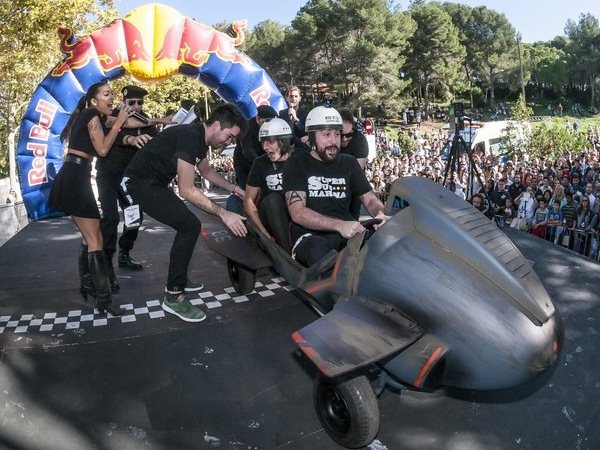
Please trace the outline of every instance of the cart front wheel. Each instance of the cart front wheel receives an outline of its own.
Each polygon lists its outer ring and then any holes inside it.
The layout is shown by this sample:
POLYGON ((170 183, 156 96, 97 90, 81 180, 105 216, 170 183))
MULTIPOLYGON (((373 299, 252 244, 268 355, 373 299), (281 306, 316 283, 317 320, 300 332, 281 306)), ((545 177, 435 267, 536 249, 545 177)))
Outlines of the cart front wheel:
POLYGON ((379 427, 379 412, 378 403, 370 383, 366 376, 363 375, 340 382, 321 376, 316 378, 314 388, 314 397, 315 407, 318 417, 326 432, 339 444, 348 448, 359 448, 370 444, 377 434, 379 427))

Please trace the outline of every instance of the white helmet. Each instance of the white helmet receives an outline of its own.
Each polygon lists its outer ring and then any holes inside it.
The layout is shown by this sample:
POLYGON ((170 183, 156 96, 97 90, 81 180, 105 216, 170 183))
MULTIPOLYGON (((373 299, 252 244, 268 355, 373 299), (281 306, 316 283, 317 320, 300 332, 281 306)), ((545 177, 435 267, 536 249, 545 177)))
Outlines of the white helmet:
POLYGON ((313 131, 326 129, 331 130, 342 130, 343 126, 343 122, 340 114, 334 107, 318 106, 311 110, 306 117, 305 126, 305 130, 307 133, 313 131))
POLYGON ((292 130, 287 122, 279 118, 272 118, 263 123, 259 130, 259 142, 270 140, 283 140, 292 138, 292 130))

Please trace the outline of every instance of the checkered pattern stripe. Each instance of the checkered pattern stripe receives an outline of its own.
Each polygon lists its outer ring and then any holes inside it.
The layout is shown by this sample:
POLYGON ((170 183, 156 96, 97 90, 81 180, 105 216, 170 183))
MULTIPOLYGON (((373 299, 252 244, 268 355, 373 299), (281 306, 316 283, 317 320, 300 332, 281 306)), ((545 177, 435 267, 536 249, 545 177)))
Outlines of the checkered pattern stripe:
MULTIPOLYGON (((110 322, 119 321, 124 324, 134 322, 140 318, 159 319, 165 317, 165 313, 162 308, 160 300, 150 300, 138 305, 131 303, 120 305, 125 311, 122 316, 114 317, 109 314, 100 314, 96 308, 84 310, 72 310, 63 315, 56 312, 47 312, 41 318, 31 314, 26 314, 16 317, 8 315, 0 316, 0 334, 12 332, 18 334, 40 332, 48 332, 60 330, 75 330, 88 327, 97 327, 106 326, 110 322)), ((275 296, 277 290, 291 291, 293 288, 285 282, 283 278, 273 278, 266 284, 257 281, 253 292, 247 295, 237 295, 233 287, 225 288, 223 293, 215 294, 210 291, 202 291, 197 293, 197 297, 189 297, 190 303, 200 307, 204 306, 210 310, 223 307, 230 303, 241 303, 263 299, 275 296)))

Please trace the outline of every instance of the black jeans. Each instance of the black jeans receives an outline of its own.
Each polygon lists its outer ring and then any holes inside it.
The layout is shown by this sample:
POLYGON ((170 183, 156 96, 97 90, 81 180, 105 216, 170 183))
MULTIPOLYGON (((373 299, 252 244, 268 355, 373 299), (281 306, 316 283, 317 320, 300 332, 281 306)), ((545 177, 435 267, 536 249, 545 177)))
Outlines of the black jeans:
POLYGON ((176 292, 183 291, 187 283, 187 274, 194 248, 201 231, 201 222, 190 210, 180 198, 167 186, 161 185, 149 179, 130 179, 127 183, 127 190, 135 202, 149 215, 160 222, 174 229, 176 233, 170 252, 169 268, 166 287, 169 291, 176 292))
POLYGON ((296 260, 306 267, 309 267, 318 261, 332 250, 340 251, 346 244, 347 240, 338 233, 323 233, 321 234, 312 234, 302 239, 295 249, 296 260))
POLYGON ((273 236, 278 244, 288 252, 291 252, 290 233, 289 229, 290 221, 284 198, 280 194, 271 192, 262 198, 259 209, 260 218, 265 227, 273 236))
MULTIPOLYGON (((98 190, 98 194, 102 212, 101 217, 101 230, 103 238, 103 250, 110 260, 116 251, 118 231, 118 225, 120 220, 118 208, 125 209, 129 204, 122 191, 120 184, 122 177, 120 174, 115 174, 103 172, 97 172, 96 178, 98 190)), ((118 242, 120 249, 127 252, 131 250, 138 235, 139 228, 129 229, 124 228, 122 235, 118 242)))

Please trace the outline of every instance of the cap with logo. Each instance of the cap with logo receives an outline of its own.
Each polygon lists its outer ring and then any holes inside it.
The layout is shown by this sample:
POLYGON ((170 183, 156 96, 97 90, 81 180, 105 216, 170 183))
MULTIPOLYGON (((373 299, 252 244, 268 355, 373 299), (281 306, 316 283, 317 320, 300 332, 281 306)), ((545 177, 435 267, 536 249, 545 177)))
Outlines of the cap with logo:
POLYGON ((128 85, 128 86, 123 87, 121 91, 124 98, 142 98, 148 94, 148 91, 140 87, 132 85, 128 85))
POLYGON ((342 130, 343 126, 342 118, 338 111, 335 108, 326 106, 318 106, 310 111, 306 117, 305 126, 305 131, 308 132, 319 130, 342 130))

